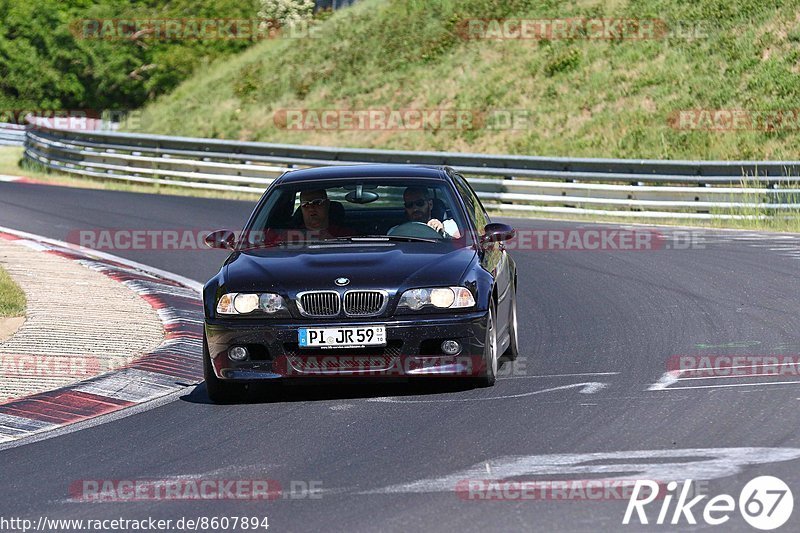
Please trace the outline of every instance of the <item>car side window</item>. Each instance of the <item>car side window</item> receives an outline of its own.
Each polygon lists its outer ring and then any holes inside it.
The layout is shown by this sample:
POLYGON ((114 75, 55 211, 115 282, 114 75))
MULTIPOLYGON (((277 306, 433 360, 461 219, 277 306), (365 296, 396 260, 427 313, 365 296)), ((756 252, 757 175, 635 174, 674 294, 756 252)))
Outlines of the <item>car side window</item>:
POLYGON ((474 192, 464 178, 457 174, 454 177, 455 184, 461 195, 464 198, 469 215, 473 222, 479 235, 483 235, 485 226, 490 222, 488 215, 474 192))

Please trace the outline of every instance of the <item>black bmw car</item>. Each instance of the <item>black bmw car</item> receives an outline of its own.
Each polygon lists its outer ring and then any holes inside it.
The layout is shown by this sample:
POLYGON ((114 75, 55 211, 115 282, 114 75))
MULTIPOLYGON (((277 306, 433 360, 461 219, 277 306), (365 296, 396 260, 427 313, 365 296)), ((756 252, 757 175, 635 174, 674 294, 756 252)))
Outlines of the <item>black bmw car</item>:
POLYGON ((226 230, 213 231, 205 240, 209 246, 232 250, 219 272, 204 285, 204 368, 208 393, 213 402, 236 400, 248 382, 313 377, 328 379, 350 377, 409 378, 427 376, 449 376, 470 379, 486 387, 495 383, 499 357, 504 353, 510 360, 517 356, 516 267, 503 242, 514 237, 515 230, 506 224, 492 223, 468 182, 452 168, 403 165, 358 165, 289 171, 273 182, 261 198, 241 234, 226 230))

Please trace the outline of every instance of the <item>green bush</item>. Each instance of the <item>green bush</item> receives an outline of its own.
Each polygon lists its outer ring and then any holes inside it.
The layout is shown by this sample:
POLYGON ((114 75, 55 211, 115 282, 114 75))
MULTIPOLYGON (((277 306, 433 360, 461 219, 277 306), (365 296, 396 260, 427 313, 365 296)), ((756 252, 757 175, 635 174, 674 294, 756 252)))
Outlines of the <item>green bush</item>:
POLYGON ((34 108, 39 109, 82 109, 137 108, 149 99, 168 92, 193 73, 197 67, 218 57, 240 51, 252 43, 246 40, 192 40, 172 41, 156 40, 145 37, 135 40, 108 40, 86 39, 81 36, 81 19, 200 18, 204 17, 223 18, 255 19, 257 11, 255 0, 240 2, 233 0, 148 0, 141 2, 130 0, 79 0, 68 2, 57 0, 0 0, 0 109, 34 108))

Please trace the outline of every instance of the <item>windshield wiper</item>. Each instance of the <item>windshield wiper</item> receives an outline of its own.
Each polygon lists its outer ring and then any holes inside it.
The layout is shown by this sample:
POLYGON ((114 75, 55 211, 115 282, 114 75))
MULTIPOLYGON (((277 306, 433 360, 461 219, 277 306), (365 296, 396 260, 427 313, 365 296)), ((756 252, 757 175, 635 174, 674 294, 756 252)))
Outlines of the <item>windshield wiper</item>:
POLYGON ((284 246, 292 244, 286 241, 272 241, 274 242, 262 243, 248 243, 244 245, 237 249, 237 251, 250 251, 262 249, 284 246))
POLYGON ((344 237, 328 240, 347 240, 353 242, 365 241, 369 242, 382 241, 392 241, 415 242, 420 242, 437 243, 442 241, 438 239, 396 235, 358 235, 356 236, 344 237))

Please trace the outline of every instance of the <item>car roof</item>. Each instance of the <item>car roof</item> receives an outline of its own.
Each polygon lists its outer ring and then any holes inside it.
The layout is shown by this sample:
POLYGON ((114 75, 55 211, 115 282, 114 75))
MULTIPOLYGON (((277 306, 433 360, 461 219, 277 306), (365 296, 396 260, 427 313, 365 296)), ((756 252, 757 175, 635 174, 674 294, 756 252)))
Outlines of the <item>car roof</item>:
POLYGON ((350 178, 401 178, 406 177, 448 180, 447 167, 405 164, 363 164, 353 165, 320 167, 298 170, 293 170, 285 173, 278 179, 278 183, 293 183, 305 181, 350 178))

